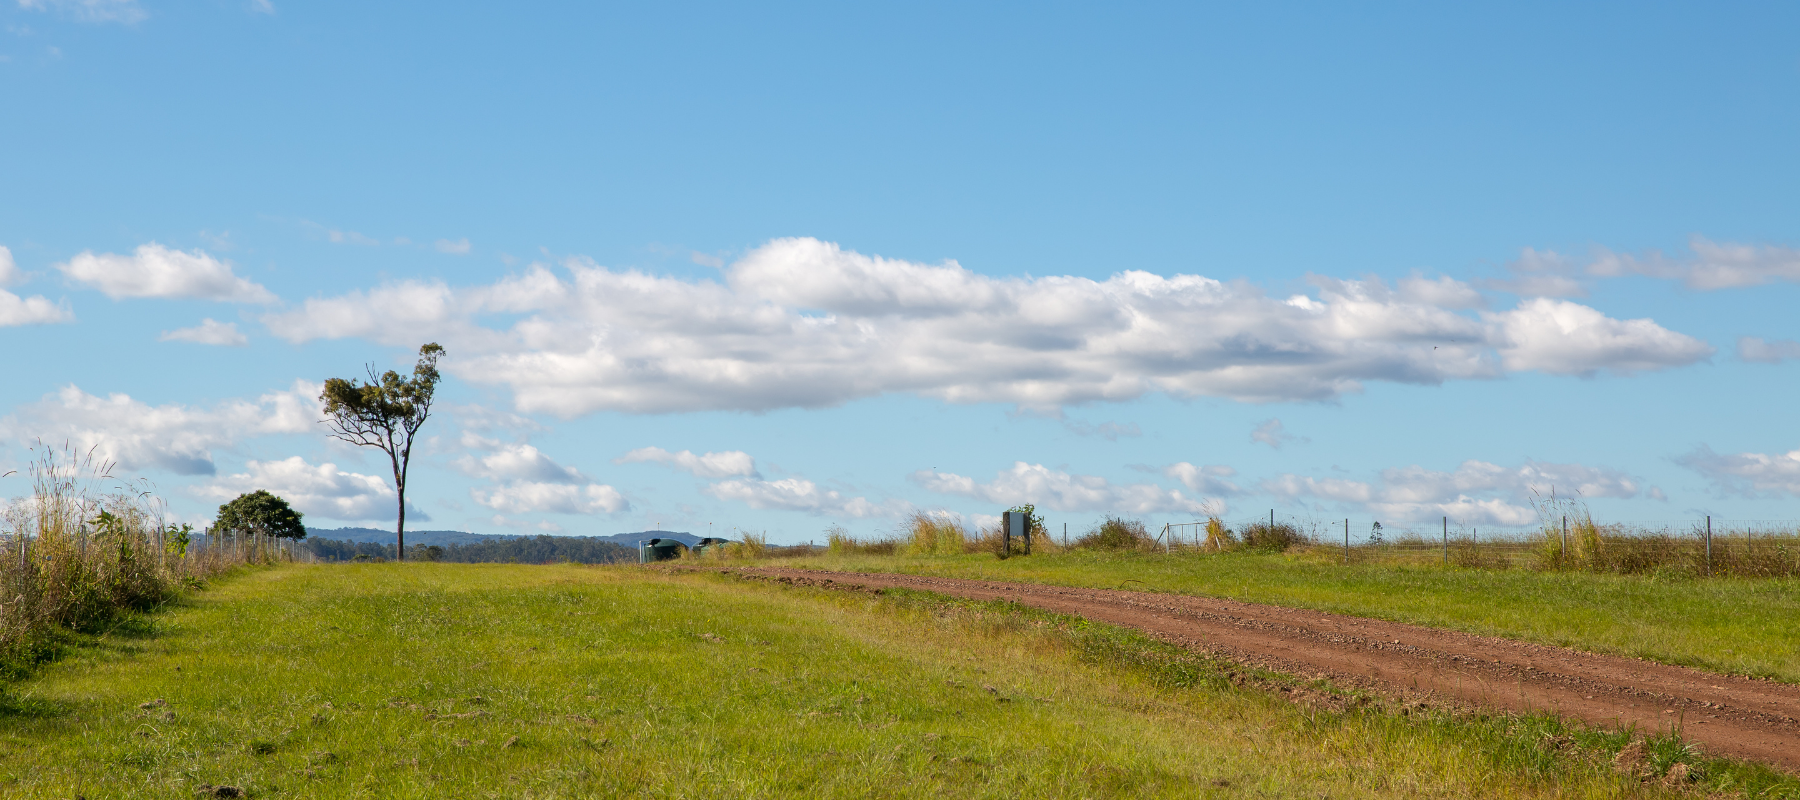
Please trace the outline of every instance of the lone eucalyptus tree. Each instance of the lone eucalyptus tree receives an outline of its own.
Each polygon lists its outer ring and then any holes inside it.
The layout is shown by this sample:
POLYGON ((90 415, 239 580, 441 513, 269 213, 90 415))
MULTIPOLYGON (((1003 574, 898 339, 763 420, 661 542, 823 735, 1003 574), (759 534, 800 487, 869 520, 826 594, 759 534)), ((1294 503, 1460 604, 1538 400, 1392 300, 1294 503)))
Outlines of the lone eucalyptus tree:
POLYGON ((330 378, 326 380, 320 399, 325 403, 326 420, 335 438, 357 445, 378 447, 390 457, 398 503, 396 556, 403 561, 405 557, 404 530, 408 464, 416 432, 428 418, 436 386, 440 378, 437 363, 445 350, 435 342, 420 347, 418 361, 409 379, 391 370, 377 377, 372 364, 368 368, 369 381, 365 384, 353 379, 330 378))

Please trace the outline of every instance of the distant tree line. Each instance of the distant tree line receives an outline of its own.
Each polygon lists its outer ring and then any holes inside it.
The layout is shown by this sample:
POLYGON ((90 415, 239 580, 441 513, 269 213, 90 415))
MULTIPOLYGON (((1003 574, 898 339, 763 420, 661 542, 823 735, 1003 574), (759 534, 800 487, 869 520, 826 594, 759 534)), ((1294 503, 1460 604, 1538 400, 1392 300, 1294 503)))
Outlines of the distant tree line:
MULTIPOLYGON (((637 554, 633 548, 608 541, 579 537, 556 537, 541 535, 535 537, 499 538, 471 544, 416 545, 406 548, 406 560, 457 562, 462 563, 519 563, 528 564, 573 563, 594 564, 636 561, 637 554)), ((397 555, 395 545, 316 538, 308 538, 301 543, 322 561, 395 560, 397 555)))

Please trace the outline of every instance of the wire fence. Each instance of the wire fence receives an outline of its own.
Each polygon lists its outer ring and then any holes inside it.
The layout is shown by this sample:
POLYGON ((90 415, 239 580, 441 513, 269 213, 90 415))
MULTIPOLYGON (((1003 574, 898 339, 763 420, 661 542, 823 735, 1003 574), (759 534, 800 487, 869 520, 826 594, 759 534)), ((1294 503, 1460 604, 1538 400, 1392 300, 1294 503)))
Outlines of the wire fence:
POLYGON ((1214 553, 1243 548, 1288 550, 1295 547, 1348 564, 1387 563, 1494 569, 1528 569, 1636 574, 1662 572, 1699 576, 1800 577, 1800 522, 1785 520, 1726 519, 1710 518, 1597 523, 1585 515, 1561 515, 1532 526, 1472 526, 1442 516, 1436 525, 1385 526, 1375 520, 1326 520, 1273 513, 1250 519, 1166 523, 1156 536, 1156 547, 1167 553, 1214 553))

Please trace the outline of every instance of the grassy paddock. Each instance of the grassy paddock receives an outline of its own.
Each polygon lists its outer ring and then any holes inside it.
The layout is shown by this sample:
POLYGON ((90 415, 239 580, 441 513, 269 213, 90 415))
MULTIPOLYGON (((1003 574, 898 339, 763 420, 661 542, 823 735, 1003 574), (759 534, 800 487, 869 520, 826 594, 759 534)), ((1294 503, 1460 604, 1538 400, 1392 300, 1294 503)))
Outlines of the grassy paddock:
MULTIPOLYGON (((1668 790, 1614 772, 1607 758, 1625 739, 1571 731, 1541 717, 1480 719, 1286 702, 1287 693, 1235 686, 1232 670, 1122 631, 1008 606, 958 603, 916 594, 891 597, 772 586, 708 575, 671 575, 645 569, 428 564, 281 566, 226 580, 131 632, 80 652, 10 690, 0 714, 0 794, 10 797, 193 797, 202 786, 235 785, 257 797, 952 796, 1659 797, 1668 790)), ((1757 796, 1776 796, 1796 785, 1753 767, 1696 763, 1709 788, 1750 787, 1757 796)), ((1690 756, 1665 739, 1650 746, 1653 769, 1690 756)))
POLYGON ((776 560, 775 564, 823 569, 879 571, 1215 596, 1405 622, 1651 659, 1730 673, 1800 681, 1800 628, 1791 623, 1800 616, 1800 579, 1695 578, 1455 568, 1428 565, 1338 563, 1318 553, 1153 554, 1134 552, 1073 551, 1004 559, 978 555, 938 557, 820 555, 776 560))

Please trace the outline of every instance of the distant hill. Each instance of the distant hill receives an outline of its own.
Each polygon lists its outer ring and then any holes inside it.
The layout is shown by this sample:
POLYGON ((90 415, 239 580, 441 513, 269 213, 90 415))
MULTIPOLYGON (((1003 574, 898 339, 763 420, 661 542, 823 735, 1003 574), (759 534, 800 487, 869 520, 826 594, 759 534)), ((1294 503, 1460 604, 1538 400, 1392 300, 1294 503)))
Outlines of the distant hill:
MULTIPOLYGON (((406 535, 407 545, 431 545, 446 546, 452 544, 475 544, 488 541, 518 538, 517 534, 481 534, 458 531, 436 530, 407 530, 406 535)), ((396 539, 394 531, 354 527, 327 529, 307 527, 308 538, 326 539, 392 545, 396 539)))
MULTIPOLYGON (((459 531, 433 530, 410 531, 406 533, 407 544, 428 546, 469 545, 533 536, 538 534, 482 534, 459 531)), ((308 527, 308 538, 336 540, 387 545, 393 545, 396 538, 393 531, 355 527, 328 529, 308 527)), ((560 537, 555 538, 579 538, 614 543, 635 549, 639 542, 654 538, 672 538, 690 546, 702 538, 686 532, 654 530, 600 536, 560 537)))

